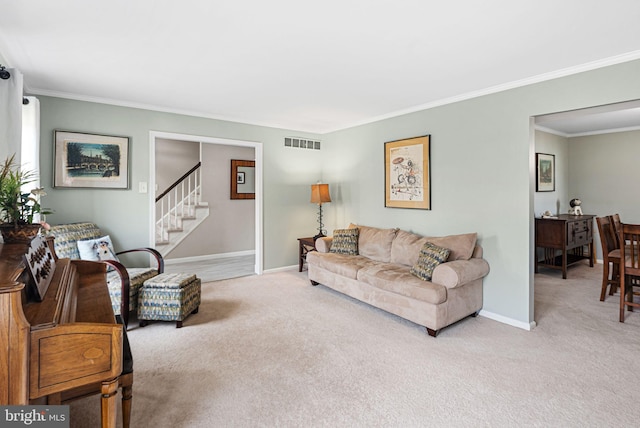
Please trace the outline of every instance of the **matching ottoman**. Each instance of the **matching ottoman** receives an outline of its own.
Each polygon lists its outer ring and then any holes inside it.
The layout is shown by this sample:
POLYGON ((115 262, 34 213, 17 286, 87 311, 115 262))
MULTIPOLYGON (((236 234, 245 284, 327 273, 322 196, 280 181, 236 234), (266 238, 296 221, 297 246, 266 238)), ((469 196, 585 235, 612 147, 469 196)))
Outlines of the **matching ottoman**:
POLYGON ((137 313, 140 326, 144 327, 149 320, 177 321, 177 328, 182 328, 182 321, 191 313, 197 313, 201 300, 201 280, 194 274, 185 274, 165 273, 156 276, 145 281, 139 291, 137 313))

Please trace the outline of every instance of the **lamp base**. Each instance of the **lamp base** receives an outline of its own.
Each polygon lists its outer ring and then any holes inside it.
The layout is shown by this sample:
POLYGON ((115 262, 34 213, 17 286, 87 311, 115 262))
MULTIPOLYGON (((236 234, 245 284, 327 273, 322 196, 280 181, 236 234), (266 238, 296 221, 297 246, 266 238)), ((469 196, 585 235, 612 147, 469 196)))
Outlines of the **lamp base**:
POLYGON ((323 237, 327 236, 321 232, 319 233, 313 237, 314 242, 315 241, 320 238, 323 237))

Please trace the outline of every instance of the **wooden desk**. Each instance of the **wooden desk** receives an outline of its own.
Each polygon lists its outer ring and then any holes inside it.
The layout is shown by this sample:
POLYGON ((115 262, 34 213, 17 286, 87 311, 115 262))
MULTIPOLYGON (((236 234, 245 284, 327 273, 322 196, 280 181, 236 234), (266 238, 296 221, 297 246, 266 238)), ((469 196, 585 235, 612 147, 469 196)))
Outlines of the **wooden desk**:
POLYGON ((306 237, 304 238, 298 238, 299 244, 299 272, 302 272, 307 253, 315 250, 315 241, 313 237, 306 237))
POLYGON ((593 223, 594 215, 584 215, 578 216, 566 214, 562 214, 554 218, 535 218, 535 272, 537 273, 540 266, 561 270, 564 280, 567 276, 567 267, 588 258, 591 268, 594 264, 593 223), (537 252, 538 247, 545 249, 543 259, 539 260, 537 252), (584 252, 585 247, 589 248, 588 253, 584 252))

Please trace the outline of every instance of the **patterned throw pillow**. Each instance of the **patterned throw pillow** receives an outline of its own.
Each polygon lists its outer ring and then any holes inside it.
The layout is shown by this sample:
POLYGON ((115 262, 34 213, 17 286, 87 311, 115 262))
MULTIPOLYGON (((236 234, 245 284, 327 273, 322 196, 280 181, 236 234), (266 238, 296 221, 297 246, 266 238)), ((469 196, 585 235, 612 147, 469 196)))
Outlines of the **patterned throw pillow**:
POLYGON ((446 248, 440 247, 430 242, 426 242, 421 249, 420 254, 416 263, 411 269, 411 273, 421 279, 427 281, 431 280, 434 269, 440 264, 447 261, 450 253, 450 250, 446 248))
POLYGON ((104 260, 112 260, 119 261, 116 255, 109 235, 107 235, 102 237, 94 239, 77 241, 78 250, 80 254, 80 258, 83 260, 97 261, 104 260))
POLYGON ((330 249, 330 253, 350 255, 358 255, 358 246, 359 228, 350 228, 348 229, 336 229, 333 233, 333 240, 330 249))

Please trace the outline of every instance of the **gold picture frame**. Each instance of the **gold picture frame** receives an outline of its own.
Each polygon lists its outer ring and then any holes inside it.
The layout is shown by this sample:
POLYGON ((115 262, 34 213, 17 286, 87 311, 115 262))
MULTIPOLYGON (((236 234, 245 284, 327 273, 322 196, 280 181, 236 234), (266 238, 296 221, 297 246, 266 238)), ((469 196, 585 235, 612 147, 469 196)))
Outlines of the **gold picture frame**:
POLYGON ((431 210, 430 191, 430 134, 406 139, 398 140, 385 143, 385 207, 419 209, 431 210))

